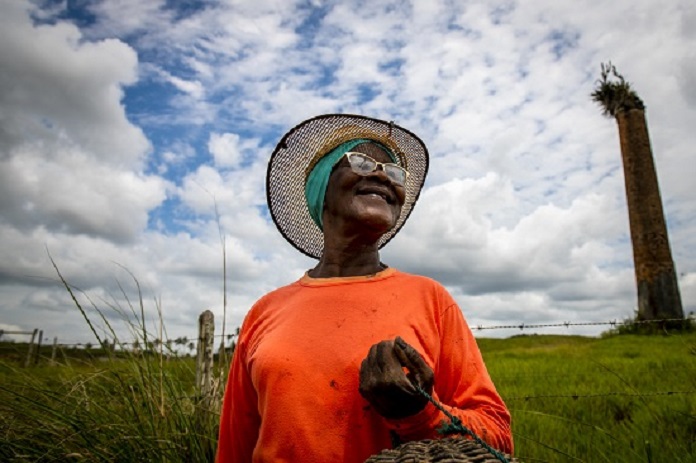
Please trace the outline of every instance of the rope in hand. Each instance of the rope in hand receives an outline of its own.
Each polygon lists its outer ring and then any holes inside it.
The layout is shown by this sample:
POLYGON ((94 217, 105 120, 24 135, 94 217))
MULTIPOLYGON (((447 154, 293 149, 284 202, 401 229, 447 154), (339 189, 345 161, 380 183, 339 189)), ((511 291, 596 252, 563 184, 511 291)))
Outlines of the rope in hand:
POLYGON ((460 434, 471 437, 475 442, 483 447, 502 463, 509 463, 506 457, 501 453, 487 444, 472 431, 465 426, 459 418, 450 413, 436 400, 429 394, 418 384, 414 380, 412 383, 418 392, 422 395, 438 409, 445 414, 450 421, 450 424, 445 424, 437 430, 441 435, 460 434))

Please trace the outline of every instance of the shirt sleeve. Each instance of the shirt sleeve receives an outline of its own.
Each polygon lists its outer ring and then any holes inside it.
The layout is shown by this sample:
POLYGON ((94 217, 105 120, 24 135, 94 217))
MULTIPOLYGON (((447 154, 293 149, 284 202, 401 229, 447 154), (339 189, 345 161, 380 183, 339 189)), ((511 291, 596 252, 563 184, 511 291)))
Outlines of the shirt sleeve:
MULTIPOLYGON (((443 313, 441 322, 440 355, 434 368, 435 376, 433 396, 450 414, 459 418, 466 427, 491 446, 497 449, 512 454, 513 444, 510 424, 511 418, 508 410, 498 393, 487 371, 474 337, 465 320, 459 307, 453 302, 443 313)), ((386 420, 389 427, 395 431, 403 440, 407 441, 441 437, 437 430, 444 424, 448 424, 449 420, 446 415, 429 402, 421 412, 406 418, 395 420, 386 420)))
POLYGON ((227 383, 222 407, 216 459, 216 463, 250 463, 258 439, 261 419, 257 409, 258 399, 246 365, 246 343, 240 338, 240 342, 235 350, 227 383))

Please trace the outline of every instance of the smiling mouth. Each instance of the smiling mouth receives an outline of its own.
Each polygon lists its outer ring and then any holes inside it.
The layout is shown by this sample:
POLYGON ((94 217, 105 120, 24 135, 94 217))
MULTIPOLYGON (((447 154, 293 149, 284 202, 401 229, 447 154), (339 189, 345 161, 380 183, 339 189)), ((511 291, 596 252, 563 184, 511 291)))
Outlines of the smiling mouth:
POLYGON ((391 196, 384 192, 380 191, 373 190, 369 190, 359 191, 358 195, 370 197, 379 199, 389 204, 393 203, 391 196))

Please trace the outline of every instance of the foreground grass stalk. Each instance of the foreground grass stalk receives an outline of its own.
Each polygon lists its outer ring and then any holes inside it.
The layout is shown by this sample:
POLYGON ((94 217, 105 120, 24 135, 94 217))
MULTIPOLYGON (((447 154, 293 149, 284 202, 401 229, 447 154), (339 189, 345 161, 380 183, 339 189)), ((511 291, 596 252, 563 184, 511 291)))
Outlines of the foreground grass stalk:
MULTIPOLYGON (((110 306, 116 314, 124 316, 123 321, 136 337, 136 343, 121 343, 103 310, 91 302, 97 319, 84 309, 74 290, 62 276, 56 264, 52 261, 62 283, 101 347, 99 361, 89 360, 89 352, 83 349, 63 353, 68 362, 47 363, 31 368, 17 368, 11 363, 0 361, 0 462, 43 462, 66 461, 111 462, 209 462, 214 458, 219 417, 215 410, 203 409, 195 390, 195 365, 191 358, 176 358, 165 362, 164 355, 172 354, 162 341, 155 350, 150 348, 153 337, 146 328, 146 311, 139 285, 135 279, 139 299, 135 305, 126 297, 129 311, 110 306), (99 335, 98 323, 106 326, 105 332, 113 338, 111 343, 104 342, 105 337, 99 335), (81 355, 87 361, 80 361, 75 355, 81 355), (134 344, 143 348, 125 348, 134 344), (117 352, 111 346, 120 346, 117 352)), ((159 340, 167 333, 164 327, 161 305, 157 302, 159 340)))

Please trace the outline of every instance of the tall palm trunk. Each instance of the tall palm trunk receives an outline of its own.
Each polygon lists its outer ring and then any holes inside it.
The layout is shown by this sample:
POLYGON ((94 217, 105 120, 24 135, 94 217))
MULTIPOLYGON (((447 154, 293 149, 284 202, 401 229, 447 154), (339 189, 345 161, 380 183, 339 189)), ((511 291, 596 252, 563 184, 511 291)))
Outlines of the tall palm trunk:
POLYGON ((605 114, 614 117, 618 124, 623 165, 638 298, 638 320, 683 319, 683 311, 676 273, 671 253, 657 177, 651 149, 643 102, 611 64, 602 65, 602 78, 599 82, 599 86, 592 95, 593 99, 601 104, 605 114), (619 81, 608 81, 610 71, 619 81))

